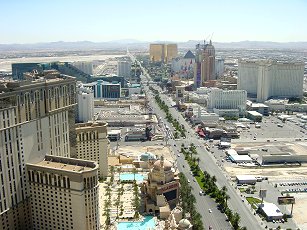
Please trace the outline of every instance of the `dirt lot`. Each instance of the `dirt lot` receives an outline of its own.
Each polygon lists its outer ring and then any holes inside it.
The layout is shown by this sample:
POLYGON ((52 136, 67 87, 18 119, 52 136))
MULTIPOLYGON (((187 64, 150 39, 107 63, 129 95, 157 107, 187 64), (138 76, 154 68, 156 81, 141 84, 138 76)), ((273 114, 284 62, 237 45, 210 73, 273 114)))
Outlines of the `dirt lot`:
POLYGON ((231 177, 235 177, 237 175, 251 175, 268 177, 271 180, 277 181, 280 180, 291 180, 307 178, 307 165, 306 165, 299 167, 279 168, 273 167, 267 168, 263 168, 255 169, 246 167, 246 168, 241 167, 237 166, 235 167, 226 166, 225 169, 231 177))
MULTIPOLYGON (((294 194, 295 200, 296 198, 296 203, 294 204, 293 213, 293 218, 300 229, 307 229, 307 208, 306 210, 307 204, 307 194, 294 194)), ((291 207, 289 204, 289 208, 291 207)))
POLYGON ((168 147, 160 146, 140 146, 134 145, 136 146, 123 146, 119 147, 119 149, 115 151, 115 155, 124 154, 122 155, 133 156, 137 156, 145 152, 150 152, 160 157, 162 155, 167 159, 172 161, 174 160, 168 147))

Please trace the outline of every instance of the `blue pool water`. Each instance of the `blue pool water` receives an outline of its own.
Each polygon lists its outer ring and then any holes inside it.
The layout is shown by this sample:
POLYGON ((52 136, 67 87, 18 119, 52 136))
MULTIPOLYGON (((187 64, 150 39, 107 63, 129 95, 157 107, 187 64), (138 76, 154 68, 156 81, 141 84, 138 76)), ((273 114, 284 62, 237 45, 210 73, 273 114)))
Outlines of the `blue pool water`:
POLYGON ((150 228, 154 229, 155 227, 155 222, 153 218, 153 216, 145 216, 143 222, 122 222, 118 223, 117 228, 117 230, 147 230, 145 229, 150 228))
MULTIPOLYGON (((132 173, 123 173, 125 174, 120 174, 120 180, 123 181, 133 181, 134 179, 134 174, 132 173)), ((135 180, 138 181, 142 181, 144 180, 144 176, 140 174, 135 174, 135 180)))

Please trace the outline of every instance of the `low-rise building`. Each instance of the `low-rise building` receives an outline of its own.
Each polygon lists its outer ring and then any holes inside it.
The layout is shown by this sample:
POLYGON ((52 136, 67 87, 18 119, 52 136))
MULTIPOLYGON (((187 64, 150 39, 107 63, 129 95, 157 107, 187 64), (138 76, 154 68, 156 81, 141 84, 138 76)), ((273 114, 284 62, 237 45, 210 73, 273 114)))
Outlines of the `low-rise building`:
POLYGON ((280 210, 275 204, 271 203, 263 203, 259 205, 258 208, 266 217, 267 221, 279 220, 283 218, 283 214, 280 210))
POLYGON ((257 181, 256 177, 251 175, 237 175, 236 178, 237 183, 240 184, 250 184, 255 185, 257 181))
POLYGON ((262 120, 262 114, 258 113, 260 112, 254 111, 247 111, 246 113, 246 117, 251 120, 257 122, 261 122, 262 120))
POLYGON ((266 105, 262 103, 256 103, 248 100, 246 103, 246 110, 249 111, 255 111, 265 116, 268 116, 269 114, 269 106, 266 105))
POLYGON ((111 141, 116 141, 121 139, 121 131, 120 129, 118 130, 108 130, 108 139, 111 141))

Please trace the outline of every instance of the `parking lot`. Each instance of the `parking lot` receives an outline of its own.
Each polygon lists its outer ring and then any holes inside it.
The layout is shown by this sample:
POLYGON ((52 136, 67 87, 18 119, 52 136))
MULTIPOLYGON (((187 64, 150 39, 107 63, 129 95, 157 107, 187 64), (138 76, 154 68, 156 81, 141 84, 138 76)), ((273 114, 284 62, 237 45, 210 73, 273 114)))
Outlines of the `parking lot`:
POLYGON ((252 140, 271 141, 277 141, 281 138, 302 139, 301 140, 305 139, 307 135, 307 130, 299 126, 303 125, 295 120, 291 121, 287 121, 284 123, 279 119, 275 116, 270 116, 268 117, 264 117, 262 122, 258 124, 260 124, 260 128, 256 128, 254 124, 249 124, 249 129, 242 130, 240 133, 240 139, 234 141, 238 141, 246 139, 252 140))

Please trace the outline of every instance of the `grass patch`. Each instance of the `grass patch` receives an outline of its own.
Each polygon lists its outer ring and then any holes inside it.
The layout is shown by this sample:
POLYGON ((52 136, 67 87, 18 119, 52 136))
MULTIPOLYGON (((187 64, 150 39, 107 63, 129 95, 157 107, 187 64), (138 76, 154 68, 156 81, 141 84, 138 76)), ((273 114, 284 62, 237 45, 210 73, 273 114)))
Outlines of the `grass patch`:
POLYGON ((242 193, 246 191, 246 189, 244 188, 239 188, 240 192, 242 193))
POLYGON ((257 198, 251 197, 246 197, 246 201, 247 200, 249 204, 251 204, 252 207, 254 207, 252 208, 256 210, 258 208, 258 204, 262 203, 261 202, 261 200, 257 198))

